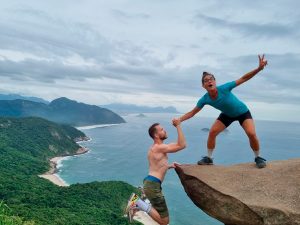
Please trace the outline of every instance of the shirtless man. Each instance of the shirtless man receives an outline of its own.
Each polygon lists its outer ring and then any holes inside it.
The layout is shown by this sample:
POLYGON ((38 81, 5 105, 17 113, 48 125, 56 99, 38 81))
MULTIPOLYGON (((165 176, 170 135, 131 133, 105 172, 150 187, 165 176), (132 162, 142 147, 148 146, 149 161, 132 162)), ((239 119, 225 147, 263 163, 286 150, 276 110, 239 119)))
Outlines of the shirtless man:
POLYGON ((149 174, 144 180, 144 193, 149 200, 151 204, 148 204, 141 199, 135 194, 133 193, 130 198, 128 202, 127 208, 127 212, 136 208, 143 211, 147 212, 155 221, 162 225, 167 225, 169 222, 169 215, 168 210, 162 190, 161 185, 168 169, 175 168, 178 164, 176 163, 168 164, 168 153, 174 153, 183 149, 186 147, 186 143, 185 138, 180 125, 181 121, 173 119, 173 125, 177 128, 178 138, 176 143, 164 144, 164 140, 168 138, 167 133, 164 129, 159 123, 155 123, 148 129, 150 137, 155 141, 148 151, 149 170, 149 174))

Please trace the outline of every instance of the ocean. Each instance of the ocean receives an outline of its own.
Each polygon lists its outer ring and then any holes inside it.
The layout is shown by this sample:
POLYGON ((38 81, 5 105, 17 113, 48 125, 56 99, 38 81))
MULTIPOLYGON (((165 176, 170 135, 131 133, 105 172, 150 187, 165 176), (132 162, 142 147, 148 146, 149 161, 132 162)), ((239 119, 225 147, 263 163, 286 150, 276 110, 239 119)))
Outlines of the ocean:
MULTIPOLYGON (((152 139, 148 136, 148 127, 155 122, 159 122, 168 132, 168 138, 165 143, 175 142, 177 138, 176 130, 171 123, 171 118, 179 116, 174 114, 145 114, 145 117, 140 117, 135 114, 131 114, 122 117, 128 122, 123 124, 107 126, 91 126, 81 130, 92 139, 87 142, 82 142, 79 144, 87 148, 91 151, 82 155, 67 157, 60 163, 58 175, 69 184, 84 183, 95 181, 122 180, 135 186, 141 186, 143 179, 147 174, 148 170, 147 153, 149 147, 152 143, 152 139)), ((276 160, 283 160, 300 157, 300 123, 265 121, 255 120, 256 130, 260 141, 261 149, 261 156, 265 158, 269 161, 276 160)), ((194 205, 185 192, 177 175, 174 170, 169 170, 162 185, 170 214, 170 225, 221 225, 222 223, 210 217, 194 205)), ((213 155, 215 164, 223 165, 227 165, 250 162, 254 162, 254 155, 249 145, 247 137, 237 121, 229 127, 227 131, 220 134, 217 139, 217 145, 213 155)), ((209 118, 195 117, 181 124, 187 141, 187 148, 177 153, 169 154, 169 163, 174 161, 184 164, 192 164, 197 162, 201 157, 206 155, 206 141, 208 133, 207 128, 209 128, 216 118, 209 118)))

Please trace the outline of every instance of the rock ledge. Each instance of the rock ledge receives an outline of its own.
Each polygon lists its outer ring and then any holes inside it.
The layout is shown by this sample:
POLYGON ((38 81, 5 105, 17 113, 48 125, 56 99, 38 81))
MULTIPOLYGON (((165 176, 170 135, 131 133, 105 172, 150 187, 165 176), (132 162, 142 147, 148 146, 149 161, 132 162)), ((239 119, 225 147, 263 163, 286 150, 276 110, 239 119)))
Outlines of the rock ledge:
POLYGON ((201 209, 209 215, 217 219, 227 225, 300 225, 300 159, 294 159, 290 160, 268 162, 267 168, 261 169, 257 169, 253 163, 241 164, 230 166, 216 166, 182 165, 175 169, 183 185, 186 192, 193 202, 201 209))

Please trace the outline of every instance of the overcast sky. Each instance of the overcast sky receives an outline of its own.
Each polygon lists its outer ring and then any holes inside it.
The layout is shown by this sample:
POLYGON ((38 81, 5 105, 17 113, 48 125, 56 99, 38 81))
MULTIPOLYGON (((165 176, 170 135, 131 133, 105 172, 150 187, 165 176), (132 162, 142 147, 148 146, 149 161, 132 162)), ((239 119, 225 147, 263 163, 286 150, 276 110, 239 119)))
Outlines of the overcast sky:
MULTIPOLYGON (((205 92, 201 85, 201 75, 204 70, 215 74, 218 84, 234 80, 258 66, 258 54, 265 54, 269 65, 254 78, 232 91, 248 105, 255 119, 263 119, 300 121, 300 14, 300 2, 296 0, 239 1, 235 0, 218 1, 182 0, 112 0, 108 1, 90 0, 13 1, 0 1, 0 93, 12 93, 43 98, 50 101, 58 97, 64 96, 82 102, 98 105, 113 103, 122 103, 153 106, 175 106, 181 113, 192 109, 198 100, 205 92)), ((202 113, 203 116, 216 116, 219 112, 206 105, 202 113)))

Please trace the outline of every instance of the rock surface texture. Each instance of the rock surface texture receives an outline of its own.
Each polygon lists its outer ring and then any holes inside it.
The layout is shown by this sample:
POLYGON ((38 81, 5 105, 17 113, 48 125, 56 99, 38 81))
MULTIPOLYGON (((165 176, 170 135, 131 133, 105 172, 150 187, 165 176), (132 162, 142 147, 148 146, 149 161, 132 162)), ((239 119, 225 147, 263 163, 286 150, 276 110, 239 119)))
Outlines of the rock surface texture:
POLYGON ((241 164, 229 166, 221 166, 211 165, 205 166, 201 165, 182 165, 175 169, 183 185, 186 192, 193 202, 201 209, 209 215, 217 219, 227 225, 300 225, 300 159, 293 159, 291 160, 268 162, 267 167, 263 169, 257 169, 253 163, 241 164))

